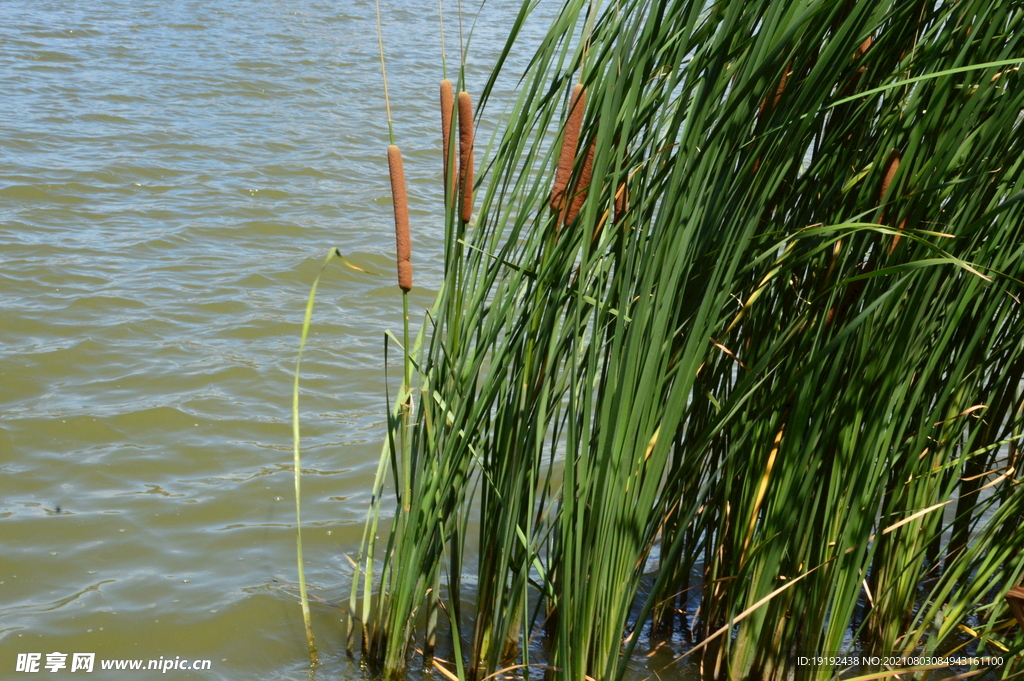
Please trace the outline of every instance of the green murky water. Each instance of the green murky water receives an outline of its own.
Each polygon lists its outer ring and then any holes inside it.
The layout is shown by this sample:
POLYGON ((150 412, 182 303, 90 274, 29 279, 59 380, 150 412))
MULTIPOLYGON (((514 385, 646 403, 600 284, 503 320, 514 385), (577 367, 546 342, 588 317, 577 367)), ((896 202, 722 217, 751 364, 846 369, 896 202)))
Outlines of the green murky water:
MULTIPOLYGON (((372 2, 159 2, 155 0, 66 3, 11 0, 0 4, 0 569, 0 678, 14 678, 18 653, 67 654, 96 653, 95 678, 123 678, 131 673, 99 670, 99 659, 210 659, 209 672, 168 671, 177 679, 305 679, 307 663, 297 596, 291 463, 290 390, 305 297, 328 247, 335 246, 374 276, 336 267, 324 278, 303 370, 305 546, 316 630, 325 664, 317 677, 352 680, 361 674, 344 656, 340 618, 351 571, 344 554, 356 552, 382 435, 385 410, 383 333, 400 327, 401 300, 394 282, 385 126, 372 2)), ((441 270, 440 164, 436 96, 442 68, 436 4, 384 2, 386 48, 396 131, 405 154, 414 227, 415 310, 430 304, 441 270)), ((468 65, 471 87, 481 88, 518 1, 491 0, 476 30, 468 65)), ((445 0, 448 51, 458 43, 456 3, 445 0)), ((527 40, 513 57, 513 71, 523 69, 532 47, 527 40)))

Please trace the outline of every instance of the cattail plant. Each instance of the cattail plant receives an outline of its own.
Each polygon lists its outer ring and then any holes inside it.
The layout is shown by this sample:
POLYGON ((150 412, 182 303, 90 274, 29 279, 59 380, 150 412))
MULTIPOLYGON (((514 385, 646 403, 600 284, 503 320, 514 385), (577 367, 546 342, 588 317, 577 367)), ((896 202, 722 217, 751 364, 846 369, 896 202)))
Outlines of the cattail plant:
MULTIPOLYGON (((889 193, 890 186, 899 168, 901 159, 901 152, 897 149, 892 149, 886 163, 878 197, 878 203, 882 206, 889 193)), ((896 234, 893 238, 888 249, 888 253, 892 253, 900 239, 900 235, 896 234)), ((885 225, 888 211, 886 207, 883 205, 880 222, 885 225)), ((902 230, 906 222, 901 222, 898 229, 902 230)))
POLYGON ((406 398, 402 410, 402 419, 403 425, 399 440, 402 453, 401 459, 402 493, 403 504, 409 504, 411 496, 411 477, 409 449, 411 445, 408 427, 411 405, 412 362, 409 344, 409 325, 408 294, 412 287, 411 247, 408 208, 404 170, 400 148, 392 143, 388 148, 388 162, 394 209, 398 282, 402 291, 403 307, 403 340, 404 376, 403 391, 406 398))
POLYGON ((448 78, 441 81, 440 92, 443 162, 443 180, 445 192, 445 203, 449 203, 454 196, 454 179, 450 173, 450 142, 455 104, 452 83, 448 78))
POLYGON ((573 88, 570 100, 568 118, 565 125, 555 178, 550 197, 550 205, 552 210, 560 214, 565 206, 566 198, 566 192, 576 154, 579 136, 582 124, 585 102, 585 91, 582 84, 577 84, 573 88))
MULTIPOLYGON (((671 637, 709 680, 812 681, 841 673, 828 659, 797 666, 802 651, 897 651, 903 655, 1011 651, 997 677, 1012 675, 1022 643, 1003 595, 1024 576, 1024 493, 1016 467, 1023 428, 1024 260, 1020 256, 1024 89, 1012 55, 1024 54, 1023 19, 1014 4, 982 0, 904 5, 886 0, 829 0, 807 7, 770 0, 637 0, 596 10, 586 0, 566 0, 522 79, 517 102, 482 166, 477 218, 472 224, 472 118, 467 94, 457 98, 459 139, 458 180, 447 187, 446 275, 431 313, 430 340, 416 368, 428 388, 408 423, 393 410, 379 471, 412 470, 411 491, 401 479, 386 551, 371 557, 384 484, 375 484, 366 535, 362 623, 371 633, 364 660, 387 681, 404 679, 413 649, 446 651, 430 662, 448 678, 482 680, 548 668, 559 681, 622 681, 657 654, 657 637, 671 637), (600 194, 624 225, 595 240, 589 230, 565 229, 600 194), (928 230, 884 224, 885 212, 912 216, 928 230), (399 458, 391 444, 410 422, 412 450, 399 458), (601 117, 580 149, 584 104, 601 117), (981 16, 986 23, 964 50, 964 28, 981 16), (442 624, 432 627, 431 609, 441 598, 442 624), (900 178, 913 166, 914 199, 900 178), (884 255, 895 230, 902 248, 884 255), (579 80, 569 97, 552 93, 579 80)), ((677 660, 655 670, 662 679, 687 676, 677 660)), ((863 669, 866 679, 901 671, 863 669)))
MULTIPOLYGON (((893 149, 890 153, 885 165, 878 195, 878 201, 880 205, 886 197, 893 179, 900 166, 901 155, 898 149, 893 149)), ((886 215, 883 211, 882 221, 886 215)))
POLYGON ((412 288, 411 246, 409 224, 409 215, 403 162, 400 150, 397 145, 391 144, 388 148, 388 160, 390 180, 393 198, 394 210, 398 283, 403 292, 407 294, 412 288))
POLYGON ((575 220, 587 196, 593 169, 593 163, 596 145, 596 140, 589 145, 584 161, 584 164, 576 183, 564 219, 564 225, 567 226, 575 220))
POLYGON ((474 161, 473 147, 474 137, 472 103, 470 95, 463 90, 458 97, 458 112, 460 159, 460 182, 462 189, 461 220, 466 223, 471 219, 473 204, 474 161))
MULTIPOLYGON (((851 78, 849 83, 844 91, 844 95, 849 95, 854 93, 857 89, 866 67, 862 65, 856 71, 851 78)), ((854 62, 861 60, 870 48, 873 42, 873 37, 869 35, 859 46, 853 57, 854 62)))

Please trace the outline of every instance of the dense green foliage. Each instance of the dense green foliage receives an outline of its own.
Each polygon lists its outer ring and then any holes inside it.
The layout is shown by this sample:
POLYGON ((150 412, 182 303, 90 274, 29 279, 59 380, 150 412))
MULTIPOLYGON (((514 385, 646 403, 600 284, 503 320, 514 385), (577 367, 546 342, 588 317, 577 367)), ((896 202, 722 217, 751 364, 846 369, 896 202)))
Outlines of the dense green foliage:
MULTIPOLYGON (((837 669, 794 664, 794 655, 854 649, 869 652, 1020 651, 1022 639, 1001 595, 1024 574, 1024 499, 1018 479, 1024 365, 1023 86, 1017 66, 1024 60, 1024 4, 1018 1, 676 0, 567 1, 520 83, 520 93, 481 164, 474 221, 463 223, 454 204, 447 211, 444 284, 426 320, 412 384, 398 396, 351 600, 366 662, 393 679, 420 647, 429 660, 438 631, 456 633, 448 642, 458 676, 480 679, 511 664, 521 676, 603 681, 621 678, 632 656, 674 634, 689 637, 705 678, 829 678, 837 669), (593 145, 592 178, 580 213, 567 224, 548 202, 571 88, 580 81, 587 91, 573 186, 593 145), (387 476, 402 480, 386 543, 374 543, 387 476), (618 215, 614 194, 624 184, 629 207, 618 215)), ((498 118, 487 106, 488 88, 476 118, 498 118)), ((514 45, 528 2, 508 41, 514 45)))

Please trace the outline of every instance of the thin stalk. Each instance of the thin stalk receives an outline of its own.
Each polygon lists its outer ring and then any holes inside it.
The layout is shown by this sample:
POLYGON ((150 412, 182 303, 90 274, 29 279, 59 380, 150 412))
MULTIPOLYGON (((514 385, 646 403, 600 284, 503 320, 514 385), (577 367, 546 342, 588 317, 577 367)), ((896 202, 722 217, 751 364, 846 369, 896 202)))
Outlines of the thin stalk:
POLYGON ((412 495, 411 480, 412 456, 411 452, 412 438, 410 431, 410 426, 412 403, 411 383, 412 369, 412 363, 410 354, 409 337, 408 291, 403 290, 402 296, 403 306, 403 335, 404 379, 402 388, 404 395, 400 395, 399 399, 402 400, 402 432, 401 436, 402 458, 402 497, 403 509, 406 514, 410 511, 412 495))
POLYGON ((323 273, 332 258, 341 255, 337 249, 331 249, 311 287, 307 302, 301 335, 300 345, 294 375, 292 409, 293 453, 294 483, 296 506, 296 540, 298 577, 302 612, 311 665, 317 665, 318 659, 311 622, 304 569, 301 522, 301 490, 300 421, 299 399, 301 359, 308 336, 317 288, 323 273))
POLYGON ((389 141, 391 145, 395 145, 395 139, 390 107, 385 65, 380 12, 379 0, 375 0, 376 19, 380 61, 381 61, 383 87, 388 127, 389 135, 389 141))
POLYGON ((442 69, 442 75, 443 79, 447 79, 447 69, 446 54, 444 36, 443 7, 443 0, 438 0, 439 22, 440 41, 441 47, 442 69))

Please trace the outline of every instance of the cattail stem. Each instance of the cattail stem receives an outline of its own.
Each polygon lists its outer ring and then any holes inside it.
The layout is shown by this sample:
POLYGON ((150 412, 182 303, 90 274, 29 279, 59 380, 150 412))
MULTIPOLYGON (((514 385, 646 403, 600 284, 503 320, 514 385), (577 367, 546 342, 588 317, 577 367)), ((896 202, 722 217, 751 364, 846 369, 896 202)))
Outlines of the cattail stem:
POLYGON ((582 124, 583 114, 585 103, 585 91, 582 84, 576 84, 573 89, 570 102, 569 114, 565 127, 554 184, 551 191, 550 204, 552 209, 557 212, 561 211, 565 203, 565 195, 577 149, 579 135, 582 124))
POLYGON ((378 37, 379 53, 381 63, 384 94, 389 136, 389 141, 394 145, 394 130, 392 121, 386 76, 386 72, 380 14, 379 0, 375 2, 376 13, 377 33, 378 37))
POLYGON ((411 390, 412 365, 411 352, 409 340, 409 324, 408 291, 403 289, 403 332, 404 386, 405 394, 401 409, 401 432, 400 437, 401 459, 402 495, 403 510, 407 513, 411 510, 411 448, 412 444, 411 425, 411 413, 412 409, 411 390))
POLYGON ((471 96, 464 91, 459 93, 458 100, 458 114, 460 153, 460 181, 462 188, 461 220, 468 223, 471 218, 473 205, 473 183, 474 179, 473 156, 473 143, 474 137, 471 96))
POLYGON ((454 179, 451 173, 451 165, 450 161, 452 152, 450 144, 455 103, 451 80, 445 79, 441 81, 440 91, 443 155, 443 163, 445 198, 446 206, 454 197, 454 179))
POLYGON ((399 287, 407 293, 412 287, 411 247, 409 223, 409 216, 403 162, 399 147, 391 144, 388 148, 388 161, 394 207, 398 279, 399 287))

